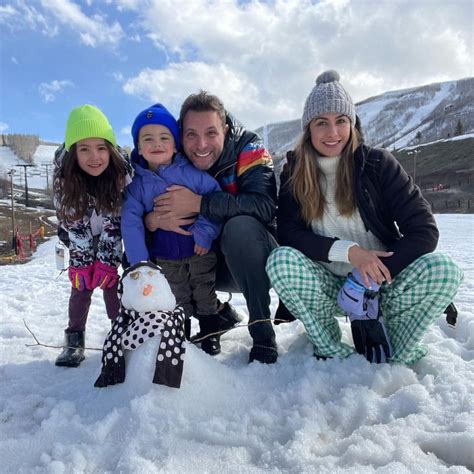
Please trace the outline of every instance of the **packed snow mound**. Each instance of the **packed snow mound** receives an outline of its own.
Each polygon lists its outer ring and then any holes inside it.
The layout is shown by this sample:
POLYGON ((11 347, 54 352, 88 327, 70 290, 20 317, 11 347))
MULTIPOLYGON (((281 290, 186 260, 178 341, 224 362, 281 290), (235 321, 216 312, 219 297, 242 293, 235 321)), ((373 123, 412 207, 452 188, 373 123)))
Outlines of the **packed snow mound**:
MULTIPOLYGON (((92 387, 99 373, 102 343, 110 327, 100 291, 94 292, 86 334, 86 359, 77 370, 53 366, 60 349, 39 346, 25 347, 35 343, 23 324, 23 318, 41 342, 61 346, 70 286, 65 273, 58 278, 54 263, 54 239, 41 246, 29 264, 3 267, 0 276, 0 358, 0 454, 2 473, 104 472, 145 473, 171 472, 248 473, 308 472, 467 473, 474 471, 474 262, 472 234, 473 215, 436 215, 441 233, 439 250, 453 257, 465 272, 465 280, 455 301, 459 311, 459 323, 453 331, 441 316, 424 337, 430 353, 412 368, 396 365, 371 365, 358 354, 343 360, 318 361, 312 355, 312 348, 299 321, 275 327, 280 356, 276 365, 247 364, 251 340, 246 327, 233 329, 222 338, 222 353, 212 358, 193 345, 187 344, 181 389, 152 384, 148 371, 153 371, 156 352, 152 339, 136 352, 136 359, 129 366, 125 384, 99 389, 92 387)), ((241 311, 247 311, 241 294, 235 294, 231 302, 241 311)), ((345 338, 350 341, 350 326, 343 320, 339 321, 345 338)), ((272 313, 276 310, 277 298, 272 292, 272 313)))

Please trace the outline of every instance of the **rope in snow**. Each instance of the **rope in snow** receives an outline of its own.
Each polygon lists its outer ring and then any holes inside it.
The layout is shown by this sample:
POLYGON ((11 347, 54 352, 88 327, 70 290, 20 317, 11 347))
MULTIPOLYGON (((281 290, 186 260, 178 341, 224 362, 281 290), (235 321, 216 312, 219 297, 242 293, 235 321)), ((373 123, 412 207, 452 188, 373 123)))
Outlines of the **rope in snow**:
MULTIPOLYGON (((203 341, 203 340, 213 336, 220 336, 233 330, 244 327, 249 327, 255 324, 265 322, 289 322, 285 319, 270 319, 261 319, 253 321, 247 324, 239 324, 229 329, 221 331, 210 333, 200 338, 194 339, 190 342, 194 344, 203 341)), ((32 336, 36 343, 34 344, 25 344, 26 347, 34 347, 39 346, 58 349, 69 348, 77 348, 65 345, 53 345, 47 344, 40 342, 36 336, 26 323, 25 319, 22 320, 27 330, 32 336)), ((84 347, 85 350, 102 351, 102 348, 84 347)))

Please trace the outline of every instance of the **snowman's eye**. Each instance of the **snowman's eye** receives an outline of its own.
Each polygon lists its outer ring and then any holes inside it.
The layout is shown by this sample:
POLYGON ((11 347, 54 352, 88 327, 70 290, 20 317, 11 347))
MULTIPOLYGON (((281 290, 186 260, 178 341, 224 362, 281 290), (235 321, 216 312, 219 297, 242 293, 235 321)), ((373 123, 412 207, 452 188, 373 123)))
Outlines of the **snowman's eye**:
POLYGON ((130 273, 130 278, 134 280, 138 280, 140 277, 140 272, 137 271, 135 272, 130 273))
POLYGON ((154 272, 153 271, 149 271, 148 274, 149 276, 153 276, 154 274, 154 272))

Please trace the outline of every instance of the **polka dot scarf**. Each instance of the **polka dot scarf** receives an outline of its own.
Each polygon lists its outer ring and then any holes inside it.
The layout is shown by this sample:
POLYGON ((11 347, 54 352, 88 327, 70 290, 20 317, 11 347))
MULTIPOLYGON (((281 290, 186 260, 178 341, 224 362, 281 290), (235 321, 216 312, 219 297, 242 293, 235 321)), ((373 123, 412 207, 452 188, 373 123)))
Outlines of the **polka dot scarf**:
POLYGON ((185 316, 184 311, 180 306, 171 312, 156 311, 150 312, 139 312, 132 310, 128 310, 122 307, 120 315, 116 320, 104 343, 102 359, 102 371, 94 386, 101 387, 122 383, 125 379, 125 363, 124 350, 134 350, 150 338, 161 335, 161 340, 157 356, 153 383, 160 384, 175 388, 180 388, 182 374, 185 349, 183 345, 184 337, 184 326, 185 316))

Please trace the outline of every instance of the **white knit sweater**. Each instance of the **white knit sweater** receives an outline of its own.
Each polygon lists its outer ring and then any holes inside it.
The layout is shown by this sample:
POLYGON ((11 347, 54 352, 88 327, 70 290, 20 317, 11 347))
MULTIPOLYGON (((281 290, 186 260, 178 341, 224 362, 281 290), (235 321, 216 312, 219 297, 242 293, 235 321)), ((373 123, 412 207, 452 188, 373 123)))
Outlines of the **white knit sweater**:
POLYGON ((320 219, 314 219, 311 224, 312 229, 315 234, 333 238, 336 237, 340 239, 335 242, 330 249, 328 257, 331 263, 319 262, 337 276, 345 276, 352 268, 348 258, 348 251, 352 246, 357 245, 367 249, 376 250, 386 250, 386 248, 378 238, 371 232, 366 230, 358 209, 349 217, 340 215, 335 202, 336 178, 336 172, 340 157, 322 157, 317 159, 319 168, 323 173, 325 177, 321 181, 321 188, 326 201, 325 209, 323 215, 320 219))

